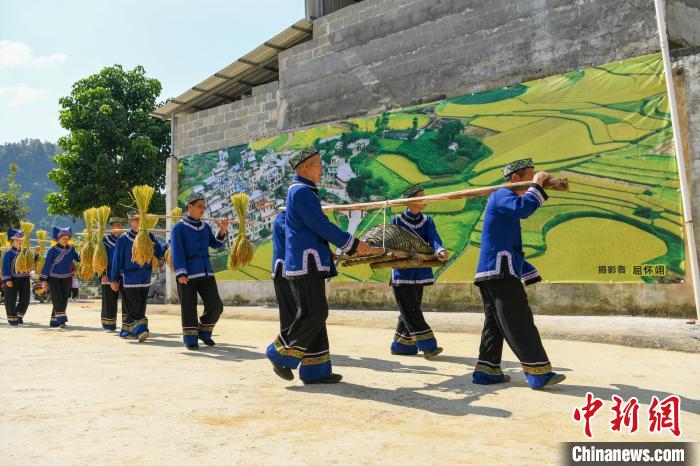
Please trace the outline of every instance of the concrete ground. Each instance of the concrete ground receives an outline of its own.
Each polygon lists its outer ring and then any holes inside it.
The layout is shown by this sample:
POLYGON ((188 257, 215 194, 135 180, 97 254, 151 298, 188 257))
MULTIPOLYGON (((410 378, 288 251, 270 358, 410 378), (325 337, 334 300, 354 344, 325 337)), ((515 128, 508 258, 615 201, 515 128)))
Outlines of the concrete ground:
MULTIPOLYGON (((528 389, 513 353, 505 349, 503 365, 514 381, 498 386, 476 386, 469 381, 478 346, 478 315, 428 314, 445 352, 434 361, 389 355, 388 348, 395 313, 335 311, 329 329, 335 371, 345 376, 342 384, 329 386, 304 386, 297 380, 288 383, 274 376, 263 350, 276 334, 275 310, 268 308, 227 308, 215 332, 217 346, 190 353, 182 347, 179 318, 173 306, 148 306, 152 338, 143 344, 100 330, 98 301, 69 304, 69 328, 62 330, 48 328, 49 305, 31 305, 25 327, 13 328, 0 322, 2 402, 0 406, 0 464, 124 464, 151 463, 266 464, 284 462, 291 464, 557 464, 561 441, 583 441, 582 425, 573 422, 572 411, 582 405, 587 391, 606 401, 604 407, 593 420, 594 441, 675 440, 669 432, 649 434, 647 412, 651 396, 681 395, 682 440, 700 439, 700 359, 695 353, 546 338, 545 345, 556 370, 567 375, 565 383, 542 392, 528 389), (640 431, 633 435, 609 431, 611 396, 617 394, 626 400, 635 395, 640 400, 640 431)), ((582 322, 535 317, 544 335, 586 335, 582 322)), ((646 333, 657 323, 663 335, 675 328, 682 341, 697 340, 695 326, 648 318, 646 333)), ((603 324, 588 320, 594 334, 606 329, 611 333, 638 332, 637 322, 624 320, 612 330, 603 324)))

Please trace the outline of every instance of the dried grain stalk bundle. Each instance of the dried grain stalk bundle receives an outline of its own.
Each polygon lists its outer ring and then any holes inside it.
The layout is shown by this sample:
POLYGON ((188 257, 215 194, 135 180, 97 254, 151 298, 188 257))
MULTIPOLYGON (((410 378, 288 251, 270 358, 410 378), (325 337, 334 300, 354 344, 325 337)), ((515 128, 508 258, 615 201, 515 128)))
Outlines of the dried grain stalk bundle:
POLYGON ((240 193, 231 196, 231 200, 239 220, 238 225, 238 234, 229 256, 228 261, 228 269, 233 270, 241 268, 247 265, 252 261, 254 254, 252 245, 247 237, 246 230, 246 218, 249 201, 249 196, 244 193, 240 193))
POLYGON ((46 230, 37 230, 35 233, 36 237, 39 242, 39 246, 38 259, 35 265, 35 270, 37 274, 41 273, 45 262, 45 257, 46 241, 48 233, 46 230))
POLYGON ((5 249, 7 246, 7 233, 2 232, 1 234, 0 232, 0 257, 3 253, 4 254, 5 249))
POLYGON ((93 239, 94 235, 94 229, 97 218, 97 208, 90 208, 83 211, 83 216, 85 224, 85 235, 83 239, 83 243, 80 249, 80 256, 81 260, 77 272, 78 277, 85 282, 91 280, 95 272, 93 269, 93 258, 95 247, 93 239))
POLYGON ((33 256, 30 250, 30 235, 34 227, 34 223, 23 221, 20 222, 20 227, 24 235, 22 241, 21 251, 15 263, 15 268, 17 273, 30 273, 33 267, 33 256))
POLYGON ((106 248, 102 240, 111 211, 110 206, 102 206, 96 209, 97 236, 95 242, 94 252, 92 258, 92 267, 94 271, 98 276, 102 276, 107 269, 108 259, 106 248))
POLYGON ((142 185, 133 187, 132 192, 141 220, 136 238, 133 243, 132 250, 132 261, 143 267, 147 263, 151 262, 154 254, 154 245, 148 233, 147 222, 148 208, 154 192, 154 188, 147 185, 142 185))
MULTIPOLYGON (((144 218, 145 226, 147 231, 153 230, 156 226, 159 220, 159 215, 147 214, 144 218)), ((159 266, 159 262, 157 257, 153 256, 151 260, 152 271, 157 273, 159 266)))
MULTIPOLYGON (((174 271, 174 267, 172 262, 171 253, 171 247, 169 247, 166 252, 164 258, 170 269, 174 271)), ((183 209, 179 207, 176 207, 170 211, 170 216, 175 217, 179 217, 182 215, 183 209)))

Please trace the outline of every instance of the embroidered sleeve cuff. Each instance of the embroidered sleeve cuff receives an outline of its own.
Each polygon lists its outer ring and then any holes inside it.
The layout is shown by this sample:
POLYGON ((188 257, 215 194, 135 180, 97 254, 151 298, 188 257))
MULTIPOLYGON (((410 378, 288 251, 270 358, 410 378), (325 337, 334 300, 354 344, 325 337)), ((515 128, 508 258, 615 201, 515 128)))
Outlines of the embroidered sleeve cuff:
POLYGON ((354 255, 356 251, 359 244, 359 239, 355 238, 351 236, 351 240, 352 242, 349 248, 348 249, 343 251, 344 252, 348 255, 354 255))
POLYGON ((538 275, 536 277, 529 279, 524 280, 524 283, 526 286, 534 284, 542 281, 542 277, 538 275))
POLYGON ((176 279, 178 279, 182 277, 186 277, 188 276, 187 273, 178 273, 180 274, 176 274, 176 279))
POLYGON ((40 280, 43 281, 47 281, 47 278, 49 278, 45 275, 41 274, 40 276, 40 280))
POLYGON ((532 270, 532 271, 528 273, 523 275, 521 278, 525 284, 526 286, 532 284, 542 281, 542 277, 541 276, 537 270, 532 270))
POLYGON ((344 253, 351 255, 352 254, 350 251, 352 247, 353 249, 353 253, 356 246, 355 244, 356 240, 352 235, 348 234, 348 238, 346 242, 346 243, 341 246, 340 245, 340 250, 344 253))
POLYGON ((447 250, 443 247, 439 247, 439 248, 435 250, 435 254, 437 255, 441 253, 441 252, 447 250))
POLYGON ((532 196, 537 201, 540 206, 545 202, 548 197, 543 188, 538 185, 537 186, 528 188, 526 193, 532 196))

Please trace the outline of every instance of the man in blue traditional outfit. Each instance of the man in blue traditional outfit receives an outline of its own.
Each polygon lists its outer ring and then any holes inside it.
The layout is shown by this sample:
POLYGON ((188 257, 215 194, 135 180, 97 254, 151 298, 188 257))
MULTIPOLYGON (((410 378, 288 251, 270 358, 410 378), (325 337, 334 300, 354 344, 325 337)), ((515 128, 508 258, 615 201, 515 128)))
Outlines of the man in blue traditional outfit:
MULTIPOLYGON (((424 286, 432 285, 435 281, 431 267, 415 267, 411 268, 393 269, 390 281, 400 313, 397 326, 391 348, 391 353, 397 355, 415 355, 421 350, 425 359, 430 359, 440 354, 443 350, 439 346, 432 330, 425 320, 421 306, 424 286)), ((405 211, 392 218, 390 222, 412 232, 432 247, 440 260, 447 260, 448 255, 443 245, 432 218, 420 212, 425 208, 426 203, 418 201, 409 203, 405 211)), ((426 195, 423 188, 419 183, 404 189, 403 198, 420 197, 426 195)))
POLYGON ((342 378, 341 374, 333 374, 326 325, 328 310, 325 291, 325 279, 337 275, 331 254, 329 242, 337 246, 344 254, 351 255, 356 253, 362 255, 374 253, 375 249, 332 224, 322 210, 317 185, 321 181, 322 167, 319 152, 312 148, 294 154, 289 161, 295 175, 289 188, 286 201, 284 275, 289 281, 296 305, 297 312, 291 325, 281 331, 273 343, 269 345, 266 352, 276 374, 286 380, 293 380, 292 369, 299 367, 299 377, 305 384, 326 383, 338 383, 342 378))
POLYGON ((21 273, 16 271, 16 262, 21 250, 21 243, 24 236, 22 230, 10 229, 7 236, 12 245, 4 253, 2 257, 2 281, 5 287, 5 307, 7 316, 8 324, 12 326, 16 326, 24 323, 23 318, 28 308, 30 297, 31 286, 29 273, 21 273))
MULTIPOLYGON (((130 229, 125 232, 118 238, 113 255, 110 273, 111 289, 116 292, 121 289, 122 295, 123 321, 120 336, 125 338, 132 334, 137 337, 139 342, 145 341, 149 336, 148 320, 146 316, 147 297, 152 273, 152 264, 150 260, 141 266, 132 260, 132 250, 140 224, 140 213, 132 210, 129 214, 130 229)), ((163 259, 163 248, 150 231, 148 235, 153 243, 154 255, 157 259, 163 259)))
POLYGON ((63 228, 53 227, 52 234, 53 239, 58 243, 49 249, 46 255, 43 269, 40 274, 40 280, 44 282, 44 287, 49 289, 52 303, 52 310, 50 326, 55 327, 65 328, 68 320, 66 313, 67 304, 70 297, 72 282, 71 264, 75 261, 81 261, 74 247, 69 244, 72 234, 71 228, 63 228))
POLYGON ((223 304, 220 298, 209 254, 209 248, 222 249, 225 245, 224 240, 228 232, 229 220, 224 218, 217 222, 219 228, 218 235, 214 235, 210 226, 201 220, 206 207, 203 193, 188 195, 186 207, 188 215, 173 226, 170 239, 171 257, 177 280, 177 287, 180 304, 184 345, 190 350, 199 350, 198 340, 209 346, 216 345, 211 334, 223 310, 223 304), (202 298, 204 309, 201 319, 198 320, 197 307, 197 294, 202 298))
POLYGON ((102 325, 105 330, 112 331, 116 330, 116 321, 118 304, 119 292, 112 290, 110 280, 110 275, 115 247, 118 239, 125 227, 126 220, 118 217, 112 217, 109 221, 109 233, 105 235, 102 239, 107 255, 107 268, 100 278, 102 295, 101 319, 102 325))
POLYGON ((480 384, 502 383, 510 380, 509 376, 503 374, 500 366, 504 338, 520 361, 529 386, 534 389, 559 383, 565 379, 565 375, 554 373, 535 324, 524 286, 542 280, 536 268, 527 262, 523 251, 520 220, 527 218, 543 205, 548 196, 543 188, 544 184, 551 176, 545 172, 535 173, 533 160, 528 158, 515 161, 505 166, 503 172, 506 181, 514 183, 531 181, 532 185, 524 190, 516 191, 506 188, 499 189, 490 196, 486 207, 482 229, 480 254, 475 281, 480 290, 484 304, 485 319, 477 364, 473 373, 473 383, 480 384))

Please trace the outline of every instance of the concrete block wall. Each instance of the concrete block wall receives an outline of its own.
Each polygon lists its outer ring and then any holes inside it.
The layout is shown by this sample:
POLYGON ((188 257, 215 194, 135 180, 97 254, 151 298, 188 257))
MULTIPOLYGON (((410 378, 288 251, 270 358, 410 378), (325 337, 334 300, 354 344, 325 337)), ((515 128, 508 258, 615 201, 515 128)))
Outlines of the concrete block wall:
POLYGON ((430 1, 426 0, 366 0, 314 21, 314 39, 280 55, 280 98, 283 109, 282 127, 286 129, 376 112, 384 109, 502 86, 651 52, 659 50, 653 2, 648 0, 491 0, 430 1))
POLYGON ((684 46, 700 45, 700 0, 666 0, 666 16, 669 40, 673 41, 684 46))
POLYGON ((278 106, 278 82, 272 82, 253 89, 251 97, 245 98, 235 102, 189 114, 181 114, 176 117, 174 137, 174 154, 179 157, 220 149, 226 147, 250 142, 252 138, 262 138, 268 135, 273 135, 279 131, 278 124, 279 115, 278 106))

